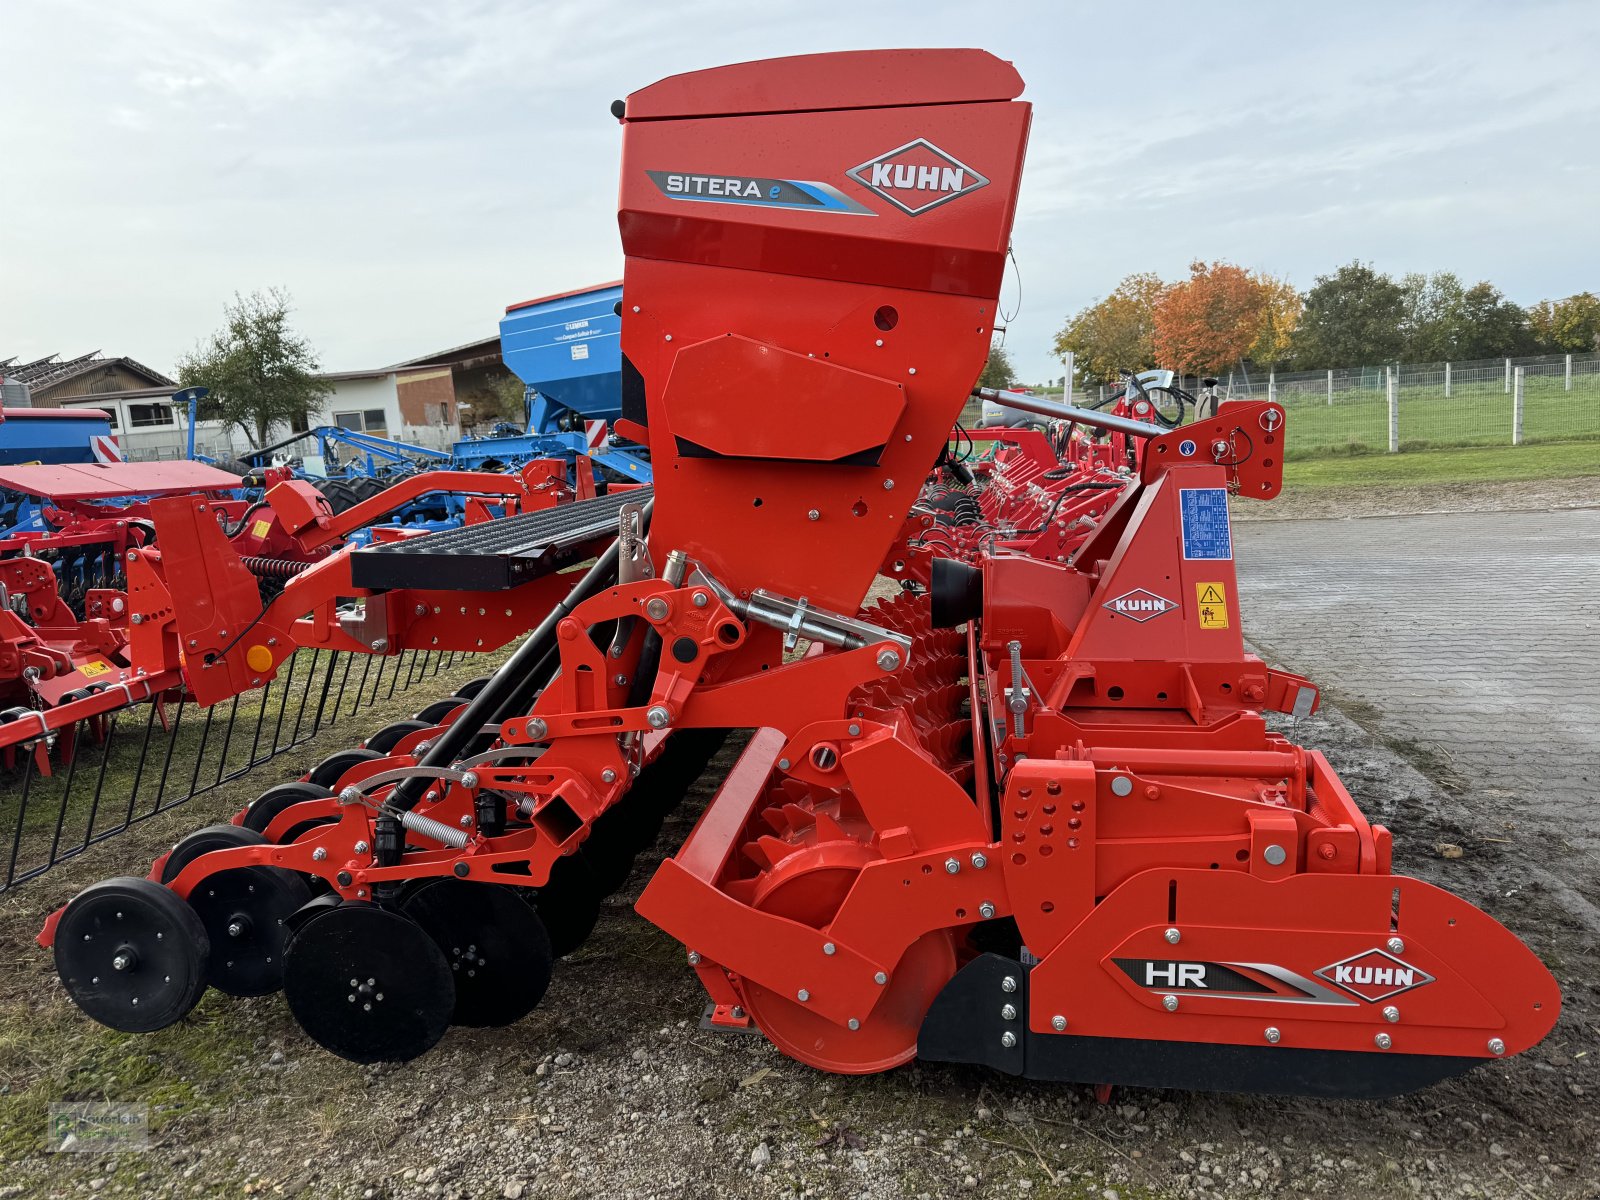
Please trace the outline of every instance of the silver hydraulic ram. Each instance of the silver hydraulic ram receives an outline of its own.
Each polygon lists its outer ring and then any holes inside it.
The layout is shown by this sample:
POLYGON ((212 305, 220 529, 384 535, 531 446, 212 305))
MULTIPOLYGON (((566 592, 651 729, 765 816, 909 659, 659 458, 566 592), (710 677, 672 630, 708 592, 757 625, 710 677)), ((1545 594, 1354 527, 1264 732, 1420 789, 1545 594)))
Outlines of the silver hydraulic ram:
POLYGON ((1109 431, 1114 431, 1142 438, 1154 437, 1169 432, 1166 428, 1152 423, 1142 422, 1094 410, 1057 403, 1026 394, 996 389, 973 388, 972 395, 981 399, 1050 418, 1073 422, 1109 431))

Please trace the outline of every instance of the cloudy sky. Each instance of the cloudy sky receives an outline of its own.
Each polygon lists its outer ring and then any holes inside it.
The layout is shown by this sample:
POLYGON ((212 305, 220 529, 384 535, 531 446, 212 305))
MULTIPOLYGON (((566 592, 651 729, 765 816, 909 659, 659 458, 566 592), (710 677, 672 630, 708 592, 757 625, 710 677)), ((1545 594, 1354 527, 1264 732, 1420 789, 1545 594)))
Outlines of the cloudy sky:
POLYGON ((621 266, 614 215, 619 130, 606 111, 611 100, 666 75, 732 61, 811 51, 905 45, 980 45, 1018 64, 1036 112, 1014 243, 1022 279, 1007 343, 1026 379, 1060 372, 1048 347, 1063 318, 1138 269, 1179 277, 1192 257, 1224 258, 1310 286, 1317 274, 1358 256, 1392 272, 1443 269, 1493 281, 1520 303, 1600 287, 1599 2, 1412 2, 1013 3, 930 0, 524 0, 235 3, 231 0, 0 0, 0 357, 105 350, 165 368, 215 325, 232 291, 284 286, 329 370, 378 366, 492 334, 506 303, 615 277, 621 266))

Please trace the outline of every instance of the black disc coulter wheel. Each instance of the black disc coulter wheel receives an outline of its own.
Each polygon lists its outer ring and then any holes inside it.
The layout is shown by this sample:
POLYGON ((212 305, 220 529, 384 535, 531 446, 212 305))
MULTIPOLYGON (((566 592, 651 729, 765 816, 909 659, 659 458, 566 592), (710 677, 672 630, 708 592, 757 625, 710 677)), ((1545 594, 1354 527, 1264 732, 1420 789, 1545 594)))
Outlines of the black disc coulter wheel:
POLYGON ((512 1024, 532 1011, 543 997, 550 980, 553 956, 550 938, 535 909, 516 896, 511 886, 444 878, 429 883, 409 895, 401 906, 402 913, 420 925, 443 951, 453 974, 456 992, 452 1024, 475 1027, 498 1027, 512 1024))
POLYGON ((147 1033, 175 1024, 195 1006, 207 986, 206 966, 210 948, 205 926, 194 910, 167 887, 146 879, 123 877, 102 881, 82 891, 68 905, 57 926, 54 947, 55 966, 63 985, 75 1003, 95 1021, 122 1032, 147 1033))
POLYGON ((364 902, 346 902, 317 913, 296 930, 286 952, 284 991, 290 1010, 307 1035, 334 1055, 359 1063, 410 1061, 432 1048, 448 1029, 456 1002, 453 974, 443 951, 420 925, 404 915, 364 902))
MULTIPOLYGON (((307 800, 331 798, 334 794, 330 788, 304 781, 293 781, 275 786, 262 794, 247 810, 243 819, 244 827, 264 834, 273 821, 286 809, 307 800)), ((281 845, 293 842, 312 828, 337 821, 332 815, 299 822, 288 829, 280 840, 281 845)))
POLYGON ((447 716, 457 708, 468 703, 466 698, 454 695, 433 701, 415 714, 414 719, 423 722, 426 727, 441 725, 447 716))
MULTIPOLYGON (((312 898, 312 889, 297 871, 254 864, 220 871, 198 882, 187 899, 205 927, 210 946, 207 969, 207 983, 226 994, 245 997, 271 994, 281 988, 289 918, 312 898)), ((226 824, 203 828, 187 836, 174 848, 163 870, 163 881, 174 880, 184 867, 205 853, 234 846, 263 844, 265 839, 258 831, 226 824)))
POLYGON ((605 895, 583 851, 579 850, 560 858, 554 865, 546 885, 534 892, 524 891, 524 897, 535 909, 549 936, 553 954, 561 958, 577 949, 587 940, 597 922, 601 903, 605 895))
POLYGON ((358 748, 353 748, 336 752, 321 761, 309 773, 307 781, 325 788, 332 789, 336 787, 341 777, 355 766, 384 757, 376 751, 358 748))
POLYGON ((398 721, 382 728, 366 740, 365 748, 383 755, 392 754, 396 745, 410 734, 431 728, 430 723, 415 719, 398 721))

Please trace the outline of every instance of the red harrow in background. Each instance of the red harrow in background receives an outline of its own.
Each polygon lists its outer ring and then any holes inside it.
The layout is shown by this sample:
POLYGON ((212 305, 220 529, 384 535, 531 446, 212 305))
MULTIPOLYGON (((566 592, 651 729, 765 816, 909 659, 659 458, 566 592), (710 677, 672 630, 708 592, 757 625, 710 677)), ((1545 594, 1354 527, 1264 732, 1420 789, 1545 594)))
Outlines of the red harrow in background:
MULTIPOLYGON (((1559 1011, 1557 985, 1532 953, 1490 917, 1439 888, 1392 872, 1390 834, 1364 818, 1322 756, 1268 730, 1262 712, 1313 712, 1316 688, 1244 652, 1228 510, 1231 499, 1270 500, 1280 488, 1283 409, 1244 401, 1170 433, 1128 421, 1143 450, 1104 511, 1065 556, 983 541, 929 570, 930 589, 862 606, 987 355, 1030 117, 1012 67, 976 50, 806 55, 665 79, 621 104, 625 423, 652 448, 656 488, 341 555, 296 576, 264 612, 193 502, 162 502, 160 572, 132 571, 137 627, 184 650, 197 690, 267 678, 305 635, 397 646, 495 644, 532 629, 501 670, 419 726, 390 730, 180 843, 143 879, 112 879, 81 892, 43 931, 69 995, 96 1020, 130 1031, 179 1021, 208 986, 252 996, 279 988, 310 1037, 355 1061, 411 1059, 452 1024, 507 1024, 539 1003, 555 955, 576 944, 729 727, 755 731, 691 833, 653 875, 636 909, 682 942, 722 1027, 755 1026, 788 1055, 832 1072, 869 1073, 921 1058, 982 1063, 1030 1078, 1361 1097, 1401 1093, 1532 1046, 1559 1011), (345 621, 322 598, 356 588, 364 612, 345 621), (597 550, 618 536, 581 577, 557 572, 597 550)), ((1103 428, 1111 415, 1064 413, 1103 428)))
MULTIPOLYGON (((442 491, 467 494, 468 524, 487 522, 499 511, 539 511, 576 498, 558 463, 536 460, 516 474, 444 471, 417 474, 337 512, 317 488, 275 467, 260 475, 265 497, 253 504, 231 497, 242 482, 238 476, 193 462, 38 465, 0 468, 0 487, 43 498, 47 529, 0 538, 0 751, 10 766, 23 750, 39 773, 50 774, 52 757, 70 765, 82 730, 101 743, 111 713, 149 699, 167 725, 166 705, 189 696, 209 705, 261 686, 261 672, 212 673, 202 660, 200 677, 190 672, 185 646, 170 634, 170 610, 187 605, 207 610, 218 590, 229 590, 251 614, 286 589, 296 597, 278 607, 294 610, 275 662, 300 648, 382 654, 381 638, 350 639, 335 631, 362 616, 346 574, 335 567, 291 586, 291 581, 333 558, 344 539, 421 495, 442 491), (193 590, 166 596, 162 562, 171 555, 182 560, 193 590), (318 619, 291 623, 316 607, 318 619), (130 608, 130 593, 143 595, 143 605, 130 608)), ((403 528, 376 528, 381 544, 416 536, 403 528)))

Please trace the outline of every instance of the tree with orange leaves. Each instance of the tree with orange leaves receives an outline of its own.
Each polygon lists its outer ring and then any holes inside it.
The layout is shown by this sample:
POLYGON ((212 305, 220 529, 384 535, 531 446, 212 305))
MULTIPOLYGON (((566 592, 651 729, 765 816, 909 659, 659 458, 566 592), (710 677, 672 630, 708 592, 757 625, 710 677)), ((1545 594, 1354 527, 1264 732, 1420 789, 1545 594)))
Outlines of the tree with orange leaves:
POLYGON ((1266 362, 1280 358, 1299 315, 1299 295, 1286 283, 1268 276, 1260 276, 1227 262, 1206 263, 1198 260, 1190 264, 1190 279, 1168 286, 1156 302, 1153 315, 1153 344, 1160 364, 1187 373, 1218 372, 1250 356, 1266 362))

